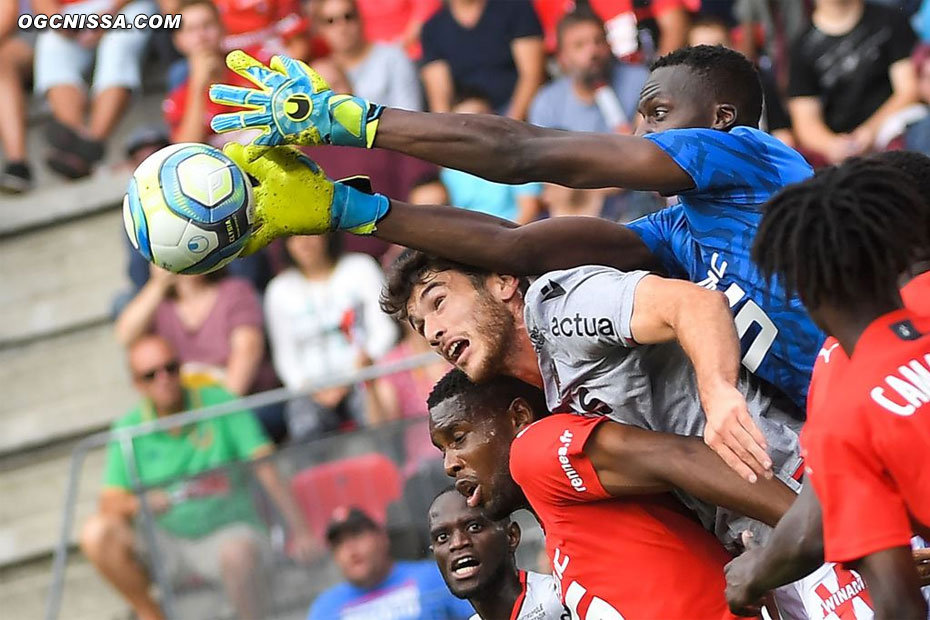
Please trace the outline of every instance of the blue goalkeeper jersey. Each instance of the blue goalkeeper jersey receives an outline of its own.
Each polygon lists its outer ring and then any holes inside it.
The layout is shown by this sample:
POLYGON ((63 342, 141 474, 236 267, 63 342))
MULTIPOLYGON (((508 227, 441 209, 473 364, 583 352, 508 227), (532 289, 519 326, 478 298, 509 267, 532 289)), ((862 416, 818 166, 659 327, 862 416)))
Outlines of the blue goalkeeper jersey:
POLYGON ((639 219, 629 225, 642 239, 673 277, 686 278, 705 287, 722 291, 728 299, 741 341, 743 365, 760 378, 779 388, 803 410, 814 361, 826 336, 815 325, 797 297, 788 297, 781 285, 768 286, 750 256, 751 246, 762 215, 761 206, 784 186, 810 178, 814 172, 800 154, 764 132, 749 127, 738 127, 726 132, 709 129, 676 129, 644 136, 666 152, 694 180, 694 188, 680 194, 678 204, 639 219))

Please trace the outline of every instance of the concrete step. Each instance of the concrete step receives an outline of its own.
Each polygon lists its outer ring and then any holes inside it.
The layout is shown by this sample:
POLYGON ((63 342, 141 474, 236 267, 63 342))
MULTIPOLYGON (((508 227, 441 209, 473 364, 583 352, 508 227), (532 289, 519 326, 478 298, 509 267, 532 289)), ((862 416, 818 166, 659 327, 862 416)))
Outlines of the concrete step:
POLYGON ((111 325, 101 324, 89 328, 54 336, 15 347, 0 349, 0 383, 3 387, 3 398, 0 402, 0 455, 12 453, 60 439, 84 434, 104 427, 134 404, 137 398, 131 388, 123 351, 114 338, 111 325))
MULTIPOLYGON (((61 526, 71 459, 70 449, 61 447, 31 454, 15 463, 6 462, 0 472, 0 496, 7 499, 0 504, 0 567, 50 555, 57 542, 61 526)), ((77 527, 95 510, 100 489, 105 461, 105 450, 101 449, 90 453, 82 469, 77 506, 77 527)), ((76 541, 77 528, 71 535, 72 541, 76 541)))
POLYGON ((112 299, 117 292, 129 286, 125 275, 126 253, 121 211, 112 209, 50 227, 19 234, 0 243, 0 279, 5 284, 0 291, 0 346, 38 338, 46 334, 54 334, 107 320, 112 299))
MULTIPOLYGON (((73 554, 68 565, 60 617, 64 620, 125 620, 128 616, 127 608, 116 592, 101 579, 92 566, 79 554, 73 554)), ((44 559, 11 568, 0 569, 0 597, 3 607, 2 617, 19 620, 39 620, 44 618, 46 601, 51 580, 51 559, 44 559)))
POLYGON ((164 95, 151 94, 135 99, 108 142, 105 160, 92 176, 78 181, 70 181, 57 176, 47 168, 44 162, 48 149, 45 140, 45 123, 39 123, 29 128, 27 139, 30 160, 36 182, 34 191, 18 196, 0 196, 0 207, 4 215, 0 222, 0 238, 37 227, 53 225, 63 220, 80 216, 117 205, 122 201, 131 171, 125 164, 126 156, 124 146, 126 139, 137 126, 162 123, 161 105, 164 95))

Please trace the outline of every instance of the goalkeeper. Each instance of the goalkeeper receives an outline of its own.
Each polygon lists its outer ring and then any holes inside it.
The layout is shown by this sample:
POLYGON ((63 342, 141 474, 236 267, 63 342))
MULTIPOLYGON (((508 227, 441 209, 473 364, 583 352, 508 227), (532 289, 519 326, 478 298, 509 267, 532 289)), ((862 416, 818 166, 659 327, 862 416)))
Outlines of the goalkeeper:
MULTIPOLYGON (((749 248, 760 217, 758 207, 784 185, 809 177, 812 171, 800 155, 756 128, 762 107, 761 88, 753 65, 735 51, 704 46, 674 52, 657 62, 640 96, 647 137, 553 131, 495 116, 417 113, 385 108, 355 97, 334 94, 317 74, 298 61, 276 56, 270 68, 236 50, 227 57, 229 67, 255 84, 255 89, 218 85, 211 87, 213 101, 248 109, 216 116, 211 124, 216 132, 261 128, 255 147, 228 146, 227 153, 260 182, 256 190, 260 227, 246 251, 252 251, 281 235, 318 233, 336 229, 367 234, 453 260, 503 273, 525 275, 595 263, 625 270, 646 268, 685 278, 725 292, 739 326, 743 365, 801 406, 822 336, 799 303, 777 286, 768 287, 749 258, 749 248), (681 203, 626 226, 593 218, 561 218, 522 226, 478 213, 442 207, 415 207, 329 180, 308 158, 289 148, 259 148, 284 144, 324 144, 388 148, 500 182, 546 181, 579 188, 624 187, 679 195, 681 203)), ((700 395, 709 421, 704 440, 745 477, 770 474, 771 459, 765 454, 765 443, 741 402, 709 393, 700 395)))

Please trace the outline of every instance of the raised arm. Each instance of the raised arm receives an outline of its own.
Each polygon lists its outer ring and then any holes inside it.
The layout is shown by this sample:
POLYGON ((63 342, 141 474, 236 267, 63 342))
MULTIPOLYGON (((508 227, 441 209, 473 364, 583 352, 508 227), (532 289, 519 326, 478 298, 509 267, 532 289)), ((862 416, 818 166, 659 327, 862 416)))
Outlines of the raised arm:
POLYGON ((756 480, 755 474, 770 474, 771 460, 766 453, 766 440, 751 418, 744 398, 737 387, 741 355, 739 341, 727 300, 722 293, 709 290, 688 282, 646 275, 636 286, 630 329, 633 339, 642 345, 677 340, 692 362, 696 374, 699 395, 707 420, 703 440, 731 467, 752 483, 756 480))
POLYGON ((694 187, 692 178, 661 149, 650 141, 640 137, 547 129, 503 117, 487 115, 433 114, 387 109, 382 114, 374 140, 374 146, 404 153, 443 166, 458 169, 501 183, 549 182, 581 189, 612 187, 656 191, 669 195, 694 187))
POLYGON ((745 481, 699 439, 645 430, 609 421, 598 425, 586 443, 584 451, 594 466, 601 484, 608 493, 617 497, 679 489, 705 502, 729 509, 772 526, 788 511, 796 495, 778 479, 763 479, 754 484, 745 481))

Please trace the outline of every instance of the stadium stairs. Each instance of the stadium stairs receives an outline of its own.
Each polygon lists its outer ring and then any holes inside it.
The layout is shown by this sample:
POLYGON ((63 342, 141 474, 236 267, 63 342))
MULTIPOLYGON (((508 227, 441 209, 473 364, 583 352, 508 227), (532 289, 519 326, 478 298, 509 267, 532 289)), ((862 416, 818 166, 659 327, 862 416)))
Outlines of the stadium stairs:
MULTIPOLYGON (((114 339, 109 309, 115 295, 129 286, 125 273, 126 254, 120 205, 130 170, 120 165, 124 158, 122 145, 132 128, 159 120, 161 95, 153 94, 137 99, 109 143, 106 162, 90 179, 69 183, 53 176, 42 163, 46 148, 43 138, 45 113, 31 112, 30 151, 37 183, 34 191, 19 197, 0 196, 0 416, 0 617, 23 620, 42 617, 51 574, 51 554, 59 534, 72 447, 79 439, 102 429, 134 403, 122 352, 114 339)), ((125 607, 77 553, 71 556, 61 617, 76 620, 125 617, 125 607)), ((83 469, 77 514, 79 524, 94 509, 103 466, 103 452, 91 453, 83 469)))

